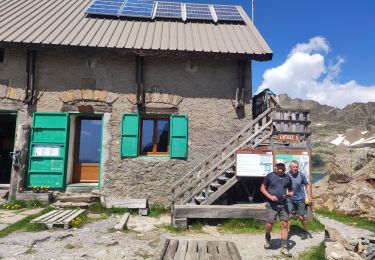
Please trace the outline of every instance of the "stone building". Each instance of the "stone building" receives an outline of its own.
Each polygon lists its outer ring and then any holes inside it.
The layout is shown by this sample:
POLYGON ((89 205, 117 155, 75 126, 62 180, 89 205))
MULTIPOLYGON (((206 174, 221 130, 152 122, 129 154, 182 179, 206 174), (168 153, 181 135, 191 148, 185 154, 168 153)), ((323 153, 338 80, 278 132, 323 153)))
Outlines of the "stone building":
POLYGON ((0 124, 1 180, 3 187, 10 187, 10 195, 16 195, 21 187, 48 186, 54 189, 64 190, 78 185, 98 188, 105 194, 121 197, 143 198, 166 203, 170 200, 171 185, 231 137, 252 119, 250 101, 252 96, 251 69, 252 61, 266 61, 272 59, 272 52, 240 5, 235 7, 242 19, 234 21, 222 20, 217 21, 190 19, 185 20, 157 17, 147 18, 89 15, 85 11, 90 4, 89 0, 34 1, 30 0, 22 1, 0 0, 0 124), (10 151, 14 151, 12 163, 9 156, 10 151))

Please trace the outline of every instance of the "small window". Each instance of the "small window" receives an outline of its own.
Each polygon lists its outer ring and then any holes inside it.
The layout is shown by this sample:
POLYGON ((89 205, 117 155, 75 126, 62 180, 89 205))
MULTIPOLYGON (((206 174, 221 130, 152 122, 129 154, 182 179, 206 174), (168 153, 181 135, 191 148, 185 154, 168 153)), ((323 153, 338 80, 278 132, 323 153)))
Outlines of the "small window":
POLYGON ((175 158, 186 159, 188 155, 188 119, 187 115, 176 114, 161 116, 149 116, 132 113, 125 113, 122 120, 121 143, 121 157, 137 157, 138 155, 155 156, 168 156, 171 158, 175 158))
POLYGON ((169 118, 152 118, 146 117, 141 119, 141 125, 140 148, 140 155, 169 155, 169 133, 170 129, 169 124, 169 118))
POLYGON ((4 48, 0 48, 0 63, 3 63, 4 61, 5 53, 5 49, 4 48))

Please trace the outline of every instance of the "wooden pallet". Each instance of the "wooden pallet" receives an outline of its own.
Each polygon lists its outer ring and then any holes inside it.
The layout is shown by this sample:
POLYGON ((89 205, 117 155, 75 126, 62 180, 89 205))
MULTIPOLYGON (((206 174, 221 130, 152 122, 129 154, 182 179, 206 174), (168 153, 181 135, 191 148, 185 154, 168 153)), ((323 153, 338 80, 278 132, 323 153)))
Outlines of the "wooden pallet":
POLYGON ((53 227, 54 226, 63 226, 64 229, 69 229, 71 221, 80 215, 85 212, 85 209, 79 209, 74 210, 53 210, 41 216, 30 221, 30 223, 35 223, 46 224, 46 225, 49 229, 53 227))
POLYGON ((242 260, 237 248, 233 242, 221 241, 192 240, 171 239, 164 239, 160 244, 156 254, 153 259, 156 260, 194 260, 213 260, 217 259, 234 260, 242 260))

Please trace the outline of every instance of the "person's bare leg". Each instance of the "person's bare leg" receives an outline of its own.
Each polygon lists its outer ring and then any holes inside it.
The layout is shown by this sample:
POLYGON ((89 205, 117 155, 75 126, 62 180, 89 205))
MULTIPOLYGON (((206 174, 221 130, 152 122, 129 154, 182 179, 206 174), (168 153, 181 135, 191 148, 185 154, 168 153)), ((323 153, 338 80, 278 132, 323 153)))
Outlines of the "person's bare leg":
POLYGON ((299 215, 299 218, 303 227, 303 230, 307 232, 307 221, 303 216, 299 215))
POLYGON ((271 234, 272 229, 273 225, 273 223, 266 223, 265 226, 266 233, 265 234, 265 246, 264 244, 265 249, 266 249, 270 248, 271 234))
POLYGON ((281 221, 281 228, 282 226, 281 235, 281 239, 286 240, 287 240, 288 236, 288 222, 290 221, 281 221))
POLYGON ((285 255, 290 257, 292 256, 289 251, 287 242, 288 236, 288 221, 281 221, 281 253, 285 255))

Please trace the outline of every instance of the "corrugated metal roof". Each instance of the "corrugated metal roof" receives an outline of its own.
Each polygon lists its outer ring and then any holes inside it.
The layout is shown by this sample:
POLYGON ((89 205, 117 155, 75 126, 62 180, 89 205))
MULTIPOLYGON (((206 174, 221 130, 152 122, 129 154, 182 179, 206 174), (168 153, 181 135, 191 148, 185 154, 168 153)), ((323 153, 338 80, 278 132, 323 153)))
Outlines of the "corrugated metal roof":
POLYGON ((224 54, 234 54, 245 55, 258 60, 267 60, 272 58, 272 51, 257 30, 243 9, 239 7, 241 13, 245 20, 246 24, 219 24, 199 22, 191 22, 160 20, 127 20, 95 18, 86 17, 85 11, 91 0, 0 0, 0 43, 10 43, 32 44, 110 48, 120 49, 197 52, 224 54))

